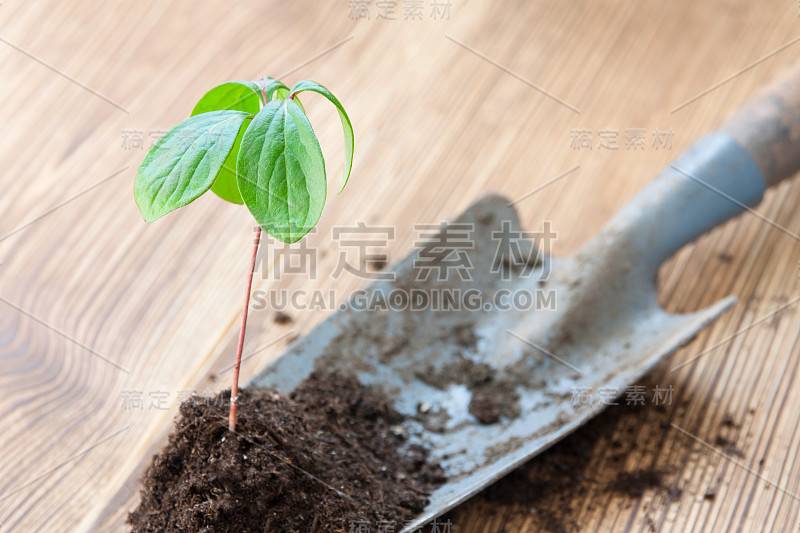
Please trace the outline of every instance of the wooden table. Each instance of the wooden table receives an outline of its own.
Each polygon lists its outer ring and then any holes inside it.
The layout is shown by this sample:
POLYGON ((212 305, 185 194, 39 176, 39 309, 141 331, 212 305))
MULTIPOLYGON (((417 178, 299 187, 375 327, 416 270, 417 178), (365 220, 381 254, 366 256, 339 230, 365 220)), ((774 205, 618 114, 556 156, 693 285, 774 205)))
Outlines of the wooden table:
MULTIPOLYGON (((534 227, 549 219, 558 234, 554 254, 570 254, 657 171, 800 54, 797 2, 589 1, 452 1, 449 16, 426 0, 420 13, 406 12, 412 2, 396 2, 393 20, 379 17, 373 1, 368 18, 355 19, 349 2, 242 2, 158 0, 94 2, 4 0, 0 6, 0 115, 4 127, 0 152, 0 420, 0 531, 118 531, 135 502, 140 470, 168 433, 178 399, 188 391, 218 390, 228 385, 252 227, 249 213, 208 195, 191 208, 146 226, 131 197, 133 176, 146 150, 158 135, 184 118, 204 91, 221 81, 274 75, 290 83, 311 77, 330 87, 348 107, 356 133, 357 151, 351 184, 342 196, 331 195, 318 232, 308 240, 309 248, 321 249, 315 281, 302 276, 258 277, 257 290, 335 290, 337 304, 365 281, 352 276, 331 277, 339 255, 330 228, 357 222, 398 228, 388 252, 396 260, 414 246, 413 224, 448 219, 490 189, 516 199, 542 188, 518 204, 524 225, 534 227), (626 150, 626 140, 644 131, 645 149, 626 150), (617 150, 597 146, 610 135, 617 138, 617 150)), ((663 466, 680 495, 648 491, 638 497, 592 493, 573 524, 579 530, 796 530, 799 523, 800 367, 797 240, 788 233, 800 231, 800 183, 794 181, 769 192, 757 215, 744 215, 681 251, 660 272, 660 299, 670 312, 691 312, 735 293, 740 303, 648 379, 673 386, 677 408, 666 427, 646 412, 636 420, 635 434, 618 427, 602 438, 661 443, 639 446, 617 467, 606 460, 612 447, 597 447, 588 463, 593 470, 663 466), (714 445, 725 419, 735 420, 736 454, 714 445), (705 356, 673 373, 670 368, 701 353, 705 356)), ((270 310, 252 312, 243 377, 248 379, 330 311, 293 312, 294 323, 277 325, 270 310)), ((535 531, 542 525, 524 504, 478 498, 452 515, 459 532, 535 531)), ((304 99, 325 151, 332 181, 342 172, 341 133, 334 111, 311 95, 304 99)))

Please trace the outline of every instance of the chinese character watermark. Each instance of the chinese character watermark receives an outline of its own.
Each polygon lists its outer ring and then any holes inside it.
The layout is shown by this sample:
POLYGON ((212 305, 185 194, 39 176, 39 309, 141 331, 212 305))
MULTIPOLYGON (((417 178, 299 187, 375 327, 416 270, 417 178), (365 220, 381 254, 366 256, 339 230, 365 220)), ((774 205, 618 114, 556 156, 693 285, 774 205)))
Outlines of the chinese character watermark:
POLYGON ((452 272, 457 275, 461 281, 471 281, 473 266, 472 261, 467 251, 476 248, 473 236, 475 229, 473 223, 450 223, 444 222, 438 225, 428 224, 416 224, 414 229, 420 232, 421 239, 414 244, 418 249, 414 262, 417 281, 428 281, 435 271, 435 281, 445 281, 449 279, 452 272))
POLYGON ((167 130, 161 129, 149 129, 145 135, 145 130, 137 129, 124 129, 121 131, 122 137, 122 143, 121 147, 125 150, 143 150, 152 148, 167 132, 167 130), (149 143, 144 142, 146 138, 149 139, 149 143))
POLYGON ((674 386, 662 387, 657 385, 652 388, 652 395, 648 394, 648 388, 643 385, 631 385, 624 388, 612 387, 599 387, 594 395, 590 386, 576 386, 571 391, 571 399, 570 404, 574 407, 589 406, 596 402, 608 406, 618 406, 624 399, 624 405, 636 407, 647 405, 649 399, 652 405, 661 406, 672 405, 674 386))
POLYGON ((348 0, 348 17, 352 20, 391 20, 422 21, 426 19, 434 21, 451 20, 452 0, 348 0), (402 19, 399 15, 400 6, 402 6, 402 19))
POLYGON ((395 240, 395 228, 390 226, 368 226, 363 222, 359 222, 353 227, 334 227, 332 231, 333 240, 339 244, 339 260, 332 276, 337 280, 344 271, 361 279, 379 280, 395 280, 395 272, 380 272, 388 261, 387 249, 390 241, 395 240))
POLYGON ((528 278, 540 266, 539 280, 544 282, 548 279, 550 271, 550 261, 544 261, 544 256, 550 256, 552 243, 557 237, 557 233, 552 231, 550 221, 544 221, 541 232, 528 232, 517 230, 512 230, 510 220, 502 220, 501 225, 501 230, 491 232, 492 239, 496 244, 495 255, 492 263, 491 272, 495 274, 499 273, 503 281, 511 280, 511 270, 517 272, 520 278, 528 278))
MULTIPOLYGON (((597 139, 596 143, 593 129, 586 128, 573 128, 570 132, 570 147, 576 151, 593 149, 615 151, 620 149, 619 139, 620 135, 620 128, 601 128, 596 131, 597 139)), ((648 133, 646 128, 624 128, 624 150, 631 151, 645 150, 649 147, 655 150, 672 150, 673 132, 672 128, 665 130, 656 127, 652 133, 652 141, 648 143, 648 133)))
MULTIPOLYGON (((145 411, 158 410, 165 411, 170 409, 172 404, 170 400, 174 400, 179 404, 199 395, 197 391, 184 389, 172 391, 159 388, 150 390, 134 389, 130 389, 122 390, 120 394, 121 403, 120 404, 121 409, 125 411, 145 411)), ((206 398, 203 400, 223 407, 228 403, 217 393, 207 389, 203 395, 206 398)))
MULTIPOLYGON (((389 521, 381 520, 373 523, 368 520, 351 520, 347 529, 348 533, 394 533, 399 530, 408 528, 413 522, 413 520, 407 520, 402 524, 396 524, 389 521)), ((412 530, 413 533, 453 533, 453 523, 449 520, 435 519, 425 526, 418 527, 412 530)))

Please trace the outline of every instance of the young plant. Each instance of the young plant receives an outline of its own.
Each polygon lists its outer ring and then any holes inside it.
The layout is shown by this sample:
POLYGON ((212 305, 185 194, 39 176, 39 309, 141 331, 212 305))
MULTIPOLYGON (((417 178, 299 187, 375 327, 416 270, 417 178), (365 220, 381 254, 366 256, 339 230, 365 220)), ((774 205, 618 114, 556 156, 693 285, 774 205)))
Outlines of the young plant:
POLYGON ((278 80, 266 76, 258 82, 231 81, 213 88, 202 97, 188 118, 166 133, 150 150, 139 167, 134 186, 135 201, 146 222, 151 222, 194 201, 209 190, 228 202, 245 205, 258 223, 248 274, 246 294, 234 368, 228 429, 235 432, 238 395, 238 383, 253 274, 262 230, 283 243, 295 243, 315 227, 320 218, 327 194, 325 164, 320 145, 297 95, 304 91, 317 92, 336 106, 344 131, 345 156, 343 181, 339 193, 346 186, 352 167, 354 136, 349 117, 338 99, 322 85, 310 80, 301 81, 290 89, 278 80))

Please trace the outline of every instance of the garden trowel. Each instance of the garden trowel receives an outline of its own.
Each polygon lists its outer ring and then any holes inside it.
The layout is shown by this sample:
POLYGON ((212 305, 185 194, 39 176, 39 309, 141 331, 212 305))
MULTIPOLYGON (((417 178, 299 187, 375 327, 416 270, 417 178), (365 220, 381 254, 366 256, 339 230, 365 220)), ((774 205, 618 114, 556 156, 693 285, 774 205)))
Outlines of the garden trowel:
POLYGON ((401 429, 409 442, 423 444, 444 470, 447 480, 432 493, 428 507, 403 531, 412 531, 444 513, 579 427, 604 408, 609 391, 622 393, 662 359, 679 349, 736 302, 730 296, 701 311, 685 314, 668 314, 657 304, 656 275, 661 263, 701 234, 759 203, 766 189, 800 170, 800 68, 794 67, 724 123, 720 129, 700 139, 616 213, 574 257, 554 258, 547 253, 542 232, 523 231, 510 201, 497 195, 482 198, 393 268, 395 278, 377 282, 352 296, 349 304, 299 340, 250 384, 289 392, 315 369, 350 371, 366 384, 379 386, 407 418, 401 429))

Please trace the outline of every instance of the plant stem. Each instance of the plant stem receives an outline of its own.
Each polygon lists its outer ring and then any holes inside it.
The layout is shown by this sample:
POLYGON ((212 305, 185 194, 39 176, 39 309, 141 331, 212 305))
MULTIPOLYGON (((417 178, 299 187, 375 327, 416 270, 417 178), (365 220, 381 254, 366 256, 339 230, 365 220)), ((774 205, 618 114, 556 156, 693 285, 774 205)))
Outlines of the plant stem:
POLYGON ((233 383, 231 393, 231 401, 229 417, 229 429, 232 433, 236 431, 237 414, 239 373, 244 342, 249 307, 249 303, 253 277, 261 235, 261 228, 259 227, 256 232, 247 280, 247 289, 244 304, 235 362, 233 372, 233 383))

